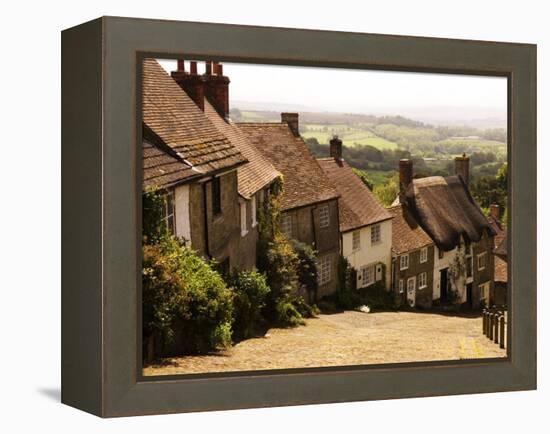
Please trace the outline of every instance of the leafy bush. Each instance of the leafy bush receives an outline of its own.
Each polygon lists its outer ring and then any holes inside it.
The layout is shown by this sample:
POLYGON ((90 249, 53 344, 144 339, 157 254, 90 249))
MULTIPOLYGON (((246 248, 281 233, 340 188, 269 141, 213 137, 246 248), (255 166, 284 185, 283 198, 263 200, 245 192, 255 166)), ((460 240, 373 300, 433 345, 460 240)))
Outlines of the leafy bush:
POLYGON ((164 339, 164 352, 181 354, 200 353, 229 346, 231 342, 232 304, 232 294, 220 276, 201 258, 193 251, 171 237, 167 237, 160 245, 143 247, 143 312, 144 338, 157 331, 164 339))
POLYGON ((281 299, 276 302, 275 309, 276 316, 275 319, 278 325, 283 326, 290 327, 294 327, 305 324, 305 321, 300 313, 295 306, 290 300, 286 299, 281 299))
POLYGON ((317 295, 318 286, 317 275, 317 261, 316 251, 310 246, 296 240, 291 240, 292 247, 297 255, 298 259, 297 267, 298 279, 301 288, 307 291, 310 300, 315 300, 317 295))
POLYGON ((148 189, 142 193, 142 214, 143 218, 142 225, 143 244, 158 244, 167 234, 167 230, 165 222, 163 218, 163 211, 165 199, 159 191, 148 189))
POLYGON ((370 307, 371 311, 378 310, 398 310, 399 305, 393 292, 386 290, 383 280, 367 287, 359 289, 359 295, 360 303, 370 307))
POLYGON ((343 309, 351 309, 357 306, 360 302, 356 288, 356 270, 352 268, 346 258, 340 256, 339 258, 337 272, 337 288, 335 300, 336 304, 343 309))
POLYGON ((233 299, 234 311, 234 320, 233 324, 234 336, 240 339, 245 339, 253 335, 257 328, 263 321, 262 310, 265 306, 270 289, 267 284, 265 276, 255 271, 242 271, 233 273, 228 280, 228 285, 233 289, 234 295, 233 299))
POLYGON ((257 266, 260 272, 265 274, 268 285, 271 289, 264 310, 265 317, 281 326, 293 326, 303 322, 303 318, 292 303, 292 295, 297 293, 299 286, 298 270, 300 265, 298 256, 289 240, 280 232, 279 222, 281 194, 284 188, 280 177, 273 187, 271 193, 259 213, 259 233, 257 253, 257 266))

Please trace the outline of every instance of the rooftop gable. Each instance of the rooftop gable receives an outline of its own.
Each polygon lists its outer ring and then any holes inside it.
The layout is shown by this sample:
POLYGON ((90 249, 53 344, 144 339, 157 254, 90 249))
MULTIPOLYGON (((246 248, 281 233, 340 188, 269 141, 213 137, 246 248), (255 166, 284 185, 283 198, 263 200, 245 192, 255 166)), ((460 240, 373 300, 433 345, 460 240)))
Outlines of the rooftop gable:
POLYGON ((397 255, 413 251, 434 244, 429 235, 425 232, 405 206, 399 205, 388 208, 388 212, 393 216, 392 225, 392 249, 397 255))
POLYGON ((205 114, 215 126, 248 161, 248 164, 239 167, 237 173, 239 194, 244 198, 248 199, 258 191, 263 188, 281 175, 263 154, 253 146, 244 132, 234 123, 221 117, 213 106, 205 99, 205 114))
POLYGON ((319 164, 340 196, 339 203, 339 210, 340 232, 346 232, 386 220, 391 219, 392 215, 380 204, 369 189, 355 174, 350 166, 344 161, 330 157, 317 159, 319 164))
POLYGON ((451 250, 457 246, 462 238, 467 241, 477 242, 481 239, 485 231, 491 235, 495 235, 491 225, 471 195, 461 176, 455 175, 447 177, 436 176, 414 179, 407 188, 404 195, 404 203, 419 224, 441 250, 447 251, 451 250))
MULTIPOLYGON (((183 170, 179 181, 185 181, 191 175, 201 174, 205 175, 239 166, 246 163, 246 159, 239 151, 213 124, 178 85, 154 59, 144 59, 143 64, 143 90, 142 107, 143 121, 146 127, 152 131, 161 142, 173 150, 175 154, 172 158, 180 160, 187 167, 191 167, 193 171, 183 170)), ((155 147, 154 141, 150 141, 144 149, 148 149, 149 145, 155 147)), ((178 174, 172 173, 171 178, 176 179, 178 174)))
POLYGON ((238 127, 246 134, 249 140, 262 155, 283 175, 284 185, 284 193, 282 197, 281 207, 283 211, 338 198, 338 194, 301 137, 294 135, 287 123, 237 123, 238 127))

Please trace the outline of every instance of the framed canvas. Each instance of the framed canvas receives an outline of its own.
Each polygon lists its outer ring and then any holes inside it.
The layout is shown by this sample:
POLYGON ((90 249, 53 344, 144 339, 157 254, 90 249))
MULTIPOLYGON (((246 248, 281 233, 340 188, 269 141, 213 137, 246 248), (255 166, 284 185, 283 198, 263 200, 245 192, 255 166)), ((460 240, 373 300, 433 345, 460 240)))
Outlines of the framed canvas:
MULTIPOLYGON (((109 17, 104 17, 62 31, 62 403, 105 417, 536 389, 536 45, 109 17), (503 135, 457 135, 429 125, 375 116, 352 123, 344 116, 327 123, 286 111, 277 119, 270 118, 277 107, 232 111, 228 91, 231 68, 252 83, 259 73, 273 77, 306 73, 329 87, 360 94, 363 81, 338 74, 383 72, 429 75, 427 87, 441 77, 498 78, 504 98, 503 135), (382 358, 375 353, 354 358, 339 347, 330 331, 314 335, 317 325, 335 324, 352 337, 362 327, 375 334, 378 318, 372 289, 380 284, 397 307, 382 312, 393 325, 409 315, 412 327, 429 328, 425 321, 433 316, 443 328, 462 320, 473 330, 454 338, 456 346, 472 345, 473 350, 457 357, 397 354, 382 358), (420 179, 417 166, 437 159, 392 139, 380 125, 393 124, 394 130, 422 128, 448 144, 468 140, 494 147, 477 153, 479 168, 469 170, 475 154, 449 153, 444 172, 420 179), (278 273, 259 263, 284 250, 260 256, 265 214, 274 218, 267 245, 291 246, 298 258, 312 256, 314 295, 305 284, 298 287, 305 292, 275 297, 278 273), (359 150, 380 142, 391 149, 378 158, 394 157, 396 203, 376 204, 380 197, 369 181, 369 165, 361 174, 363 154, 354 159, 347 146, 354 139, 359 150), (505 225, 492 202, 481 203, 471 178, 504 167, 507 172, 499 175, 506 208, 505 225), (265 288, 265 301, 256 306, 258 324, 266 327, 260 338, 252 333, 252 313, 234 300, 251 289, 265 288), (387 261, 353 263, 366 238, 373 250, 387 241, 387 261), (346 259, 356 302, 342 301, 348 280, 340 280, 340 258, 346 259), (505 257, 505 286, 498 289, 493 275, 478 279, 505 257), (149 232, 149 205, 157 200, 161 232, 149 232), (259 237, 245 247, 219 247, 218 239, 246 240, 256 230, 259 237), (314 240, 307 250, 303 226, 310 221, 314 240), (171 283, 179 302, 160 300, 171 283), (447 197, 443 215, 433 210, 440 197, 447 197), (449 251, 463 252, 460 260, 443 262, 449 251), (339 358, 328 357, 329 350, 314 351, 315 346, 339 352, 339 358), (289 357, 274 360, 274 346, 289 357), (311 348, 295 337, 309 334, 311 348), (157 286, 153 283, 174 272, 174 277, 157 286), (405 238, 421 243, 407 249, 405 238), (461 285, 450 283, 462 273, 461 285), (292 338, 297 346, 284 346, 292 338), (155 233, 165 241, 155 243, 155 233), (341 309, 330 317, 330 308, 341 309), (196 71, 204 63, 204 75, 196 71)), ((378 341, 399 346, 400 328, 378 341)), ((302 282, 301 262, 295 262, 296 281, 302 282)), ((249 291, 246 307, 254 304, 249 291)))

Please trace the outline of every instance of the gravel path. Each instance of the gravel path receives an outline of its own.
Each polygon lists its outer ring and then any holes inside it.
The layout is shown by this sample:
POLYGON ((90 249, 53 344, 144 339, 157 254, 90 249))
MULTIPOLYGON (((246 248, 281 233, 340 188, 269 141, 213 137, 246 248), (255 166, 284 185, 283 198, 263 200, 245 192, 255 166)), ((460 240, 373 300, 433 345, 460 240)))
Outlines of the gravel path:
POLYGON ((398 312, 364 313, 349 311, 338 314, 321 315, 317 318, 307 320, 306 326, 290 329, 270 329, 265 336, 244 341, 225 351, 209 355, 168 358, 144 368, 144 375, 157 375, 254 370, 295 368, 424 361, 468 359, 476 358, 505 357, 507 353, 482 335, 481 317, 453 316, 433 313, 398 312))

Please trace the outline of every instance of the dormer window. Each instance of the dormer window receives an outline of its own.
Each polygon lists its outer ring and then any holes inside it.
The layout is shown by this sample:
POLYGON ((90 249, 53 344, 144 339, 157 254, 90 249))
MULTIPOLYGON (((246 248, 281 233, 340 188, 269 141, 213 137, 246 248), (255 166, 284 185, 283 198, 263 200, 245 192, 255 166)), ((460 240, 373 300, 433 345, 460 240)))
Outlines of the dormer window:
POLYGON ((321 228, 325 228, 329 226, 330 224, 330 216, 329 209, 328 205, 324 205, 319 208, 319 227, 321 228))

